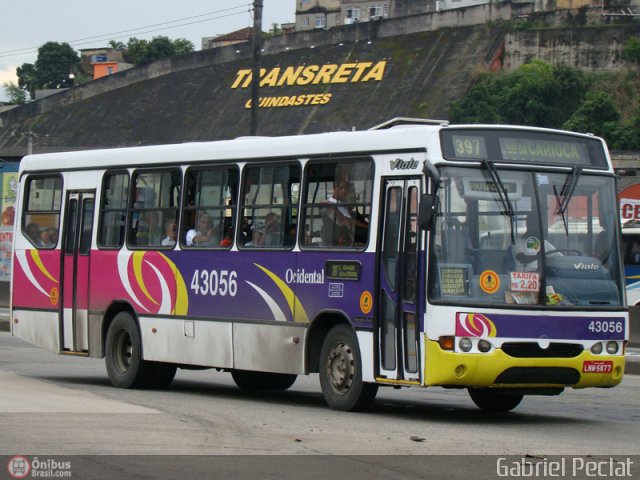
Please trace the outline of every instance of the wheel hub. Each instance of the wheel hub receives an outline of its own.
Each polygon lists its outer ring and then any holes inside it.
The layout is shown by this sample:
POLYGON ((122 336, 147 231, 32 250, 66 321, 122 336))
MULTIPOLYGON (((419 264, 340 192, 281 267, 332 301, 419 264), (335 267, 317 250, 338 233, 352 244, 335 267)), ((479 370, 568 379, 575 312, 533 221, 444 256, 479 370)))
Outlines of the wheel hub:
POLYGON ((124 373, 130 368, 133 351, 133 349, 131 337, 127 331, 121 331, 117 336, 116 340, 114 343, 114 355, 113 355, 116 367, 120 373, 124 373))
POLYGON ((331 385, 334 391, 340 394, 348 393, 353 383, 353 379, 355 371, 354 360, 354 355, 349 345, 342 342, 335 345, 332 349, 328 357, 326 366, 331 385))

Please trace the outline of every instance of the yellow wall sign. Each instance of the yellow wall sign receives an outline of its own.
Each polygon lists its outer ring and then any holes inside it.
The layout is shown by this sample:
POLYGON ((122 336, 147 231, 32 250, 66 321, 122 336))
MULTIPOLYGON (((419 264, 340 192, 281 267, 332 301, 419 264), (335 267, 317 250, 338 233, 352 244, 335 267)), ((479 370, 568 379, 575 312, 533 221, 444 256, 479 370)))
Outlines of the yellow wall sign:
POLYGON ((486 270, 481 273, 479 279, 480 287, 485 293, 489 294, 493 294, 497 292, 500 288, 500 277, 495 271, 491 270, 486 270))
POLYGON ((369 291, 365 291, 361 294, 360 301, 360 308, 362 312, 366 315, 370 313, 372 309, 373 304, 372 299, 372 295, 369 291))
MULTIPOLYGON (((357 83, 382 80, 386 67, 386 60, 377 62, 366 62, 335 64, 277 67, 260 70, 260 87, 306 86, 311 85, 357 83)), ((330 93, 310 93, 312 94, 280 96, 260 97, 259 107, 264 108, 301 106, 310 105, 323 105, 329 103, 334 95, 330 93)), ((252 75, 252 69, 242 69, 237 72, 231 88, 235 89, 240 88, 245 89, 251 87, 252 75)), ((245 108, 251 108, 251 99, 245 103, 245 108)))

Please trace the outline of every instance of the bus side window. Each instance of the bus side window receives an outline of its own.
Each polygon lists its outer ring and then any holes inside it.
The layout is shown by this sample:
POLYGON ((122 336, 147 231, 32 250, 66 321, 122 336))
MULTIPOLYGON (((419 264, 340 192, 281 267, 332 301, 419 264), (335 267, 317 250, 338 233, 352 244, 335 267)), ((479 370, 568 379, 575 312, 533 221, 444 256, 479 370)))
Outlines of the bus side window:
POLYGON ((176 170, 160 170, 158 171, 136 171, 133 176, 133 202, 130 214, 128 242, 129 246, 154 249, 163 247, 162 242, 165 235, 165 224, 168 219, 177 220, 180 191, 181 173, 176 170))
POLYGON ((297 213, 298 195, 300 183, 300 165, 293 164, 276 167, 270 166, 246 167, 243 182, 243 197, 242 206, 243 226, 240 236, 243 240, 243 246, 251 248, 292 248, 295 243, 297 220, 297 213))
POLYGON ((108 173, 105 174, 102 185, 102 195, 100 207, 100 213, 98 239, 98 246, 104 248, 119 248, 124 244, 126 215, 129 195, 129 174, 126 172, 108 173))
POLYGON ((185 200, 180 238, 181 246, 185 248, 230 248, 233 244, 233 236, 236 213, 236 203, 238 187, 238 171, 236 167, 219 167, 190 168, 187 172, 185 187, 185 200))
POLYGON ((360 159, 356 161, 348 160, 341 162, 322 161, 310 163, 307 172, 303 198, 304 229, 303 246, 309 247, 362 248, 366 246, 369 240, 369 224, 371 219, 372 163, 370 159, 360 159))

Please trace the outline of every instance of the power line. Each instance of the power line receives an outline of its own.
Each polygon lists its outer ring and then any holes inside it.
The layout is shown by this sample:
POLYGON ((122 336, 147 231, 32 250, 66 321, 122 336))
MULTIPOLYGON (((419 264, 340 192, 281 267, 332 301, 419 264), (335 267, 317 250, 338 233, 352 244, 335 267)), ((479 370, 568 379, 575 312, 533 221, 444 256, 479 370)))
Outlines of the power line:
MULTIPOLYGON (((162 28, 152 28, 174 23, 230 11, 242 8, 252 7, 250 3, 238 6, 206 13, 151 25, 115 32, 89 37, 81 38, 64 42, 73 45, 85 45, 99 40, 112 39, 116 36, 128 36, 166 30, 219 19, 246 13, 246 11, 237 12, 213 17, 200 20, 172 25, 162 28)), ((23 55, 37 52, 40 47, 33 47, 3 51, 0 51, 0 58, 23 55)))

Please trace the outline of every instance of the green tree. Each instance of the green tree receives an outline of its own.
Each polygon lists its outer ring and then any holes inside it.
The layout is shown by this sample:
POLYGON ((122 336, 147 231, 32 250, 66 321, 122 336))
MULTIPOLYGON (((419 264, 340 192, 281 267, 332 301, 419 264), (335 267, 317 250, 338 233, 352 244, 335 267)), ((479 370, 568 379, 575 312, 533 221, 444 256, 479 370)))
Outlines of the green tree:
POLYGON ((29 63, 25 63, 16 69, 16 74, 18 78, 18 87, 29 92, 31 99, 35 98, 35 91, 40 88, 38 82, 36 74, 35 66, 29 63))
POLYGON ((125 59, 130 63, 137 65, 141 63, 146 50, 148 42, 145 40, 141 40, 134 37, 132 37, 128 40, 126 49, 124 53, 125 59))
POLYGON ((588 81, 581 71, 564 66, 555 67, 541 61, 536 60, 522 66, 513 73, 483 74, 479 76, 473 86, 461 100, 453 104, 450 113, 450 119, 454 122, 487 123, 505 123, 558 128, 571 116, 576 105, 580 103, 589 85, 588 81))
POLYGON ((144 55, 142 61, 143 64, 147 64, 165 58, 173 57, 176 54, 175 47, 169 38, 165 36, 160 36, 158 37, 154 37, 148 44, 144 55))
POLYGON ((126 50, 126 46, 123 42, 112 40, 109 43, 110 47, 118 51, 124 51, 126 50))
POLYGON ((194 44, 190 41, 184 38, 178 38, 172 41, 175 51, 175 55, 180 55, 193 52, 195 49, 194 44))
POLYGON ((78 69, 80 59, 78 55, 68 43, 47 42, 38 49, 38 56, 35 63, 36 77, 40 88, 67 88, 72 86, 72 81, 69 77, 69 74, 78 69))
POLYGON ((628 61, 635 62, 640 61, 640 40, 636 37, 630 37, 625 43, 623 49, 623 58, 628 61))
POLYGON ((12 104, 20 105, 25 104, 27 100, 26 96, 27 92, 16 84, 12 82, 7 82, 2 84, 5 93, 9 99, 12 104))
POLYGON ((563 128, 569 130, 587 133, 588 132, 600 136, 606 136, 606 132, 611 132, 620 119, 620 114, 616 106, 613 98, 609 93, 601 91, 590 91, 586 95, 583 101, 568 120, 564 123, 563 128))
POLYGON ((130 63, 137 65, 144 65, 161 59, 192 52, 194 51, 194 47, 193 43, 183 38, 172 40, 165 36, 153 37, 152 41, 142 40, 132 37, 128 41, 126 50, 124 54, 126 60, 130 63))

